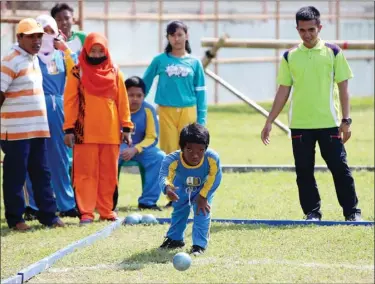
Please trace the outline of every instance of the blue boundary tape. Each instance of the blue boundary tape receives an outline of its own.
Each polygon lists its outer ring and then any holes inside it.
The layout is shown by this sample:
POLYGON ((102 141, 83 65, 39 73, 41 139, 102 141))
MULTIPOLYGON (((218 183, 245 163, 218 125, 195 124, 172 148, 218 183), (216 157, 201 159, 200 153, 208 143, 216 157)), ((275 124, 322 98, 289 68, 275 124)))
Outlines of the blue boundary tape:
POLYGON ((104 228, 86 237, 71 244, 64 248, 59 250, 56 252, 25 268, 20 271, 14 276, 1 281, 1 283, 24 283, 33 277, 51 267, 56 261, 73 252, 77 249, 90 245, 96 241, 100 239, 108 237, 114 230, 120 227, 124 219, 120 217, 120 219, 110 224, 104 228))
MULTIPOLYGON (((346 226, 350 225, 355 226, 374 226, 374 221, 363 221, 359 222, 345 221, 316 221, 294 220, 277 220, 245 219, 211 219, 211 222, 218 223, 243 224, 241 225, 258 225, 281 226, 296 226, 294 225, 301 226, 311 225, 313 224, 319 226, 339 226, 337 225, 346 226)), ((171 218, 157 218, 158 222, 161 224, 167 223, 171 223, 171 218)), ((188 223, 194 222, 192 218, 189 218, 188 223)))
POLYGON ((20 275, 16 275, 14 276, 13 276, 2 281, 1 282, 1 283, 8 284, 22 284, 22 276, 20 275))
MULTIPOLYGON (((244 173, 258 171, 266 171, 264 172, 274 171, 295 172, 295 166, 291 165, 249 165, 243 164, 245 165, 222 165, 222 171, 226 173, 244 173)), ((375 166, 352 166, 349 168, 353 171, 375 171, 375 166)), ((327 166, 321 165, 316 165, 315 167, 315 171, 318 171, 323 172, 328 171, 328 170, 327 166)))
MULTIPOLYGON (((225 173, 244 173, 260 171, 265 172, 279 171, 286 172, 295 172, 295 165, 255 165, 245 164, 233 165, 227 164, 229 165, 222 165, 222 171, 225 173)), ((359 165, 361 166, 353 166, 349 167, 351 171, 364 171, 375 172, 375 166, 359 165)), ((329 171, 328 167, 324 165, 315 165, 315 172, 325 172, 329 171)), ((133 173, 138 173, 139 171, 137 167, 132 167, 135 168, 129 172, 133 173)))
MULTIPOLYGON (((99 239, 107 237, 116 229, 120 227, 124 220, 124 218, 122 218, 91 235, 73 243, 62 249, 23 269, 16 275, 1 281, 2 284, 7 284, 11 283, 22 284, 38 274, 44 271, 53 265, 56 261, 78 249, 90 245, 99 239)), ((212 219, 211 221, 215 223, 223 223, 249 225, 258 225, 281 226, 304 226, 313 224, 319 226, 336 226, 340 225, 345 226, 374 226, 374 221, 368 221, 355 222, 345 221, 315 221, 293 220, 273 220, 251 219, 212 219)), ((156 218, 160 224, 171 223, 171 218, 156 218)), ((189 218, 188 223, 194 222, 192 218, 189 218)))
MULTIPOLYGON (((295 172, 295 166, 291 165, 255 165, 245 164, 243 165, 222 165, 222 171, 225 173, 245 173, 257 171, 261 171, 268 172, 272 171, 295 172)), ((356 166, 357 165, 349 167, 351 171, 364 171, 375 172, 375 166, 370 166, 362 165, 356 166)), ((315 171, 320 172, 324 172, 329 171, 328 167, 323 165, 315 165, 315 171)), ((136 168, 134 174, 137 170, 136 168)), ((2 166, 1 162, 0 166, 2 166)), ((130 166, 133 167, 137 166, 130 166)))

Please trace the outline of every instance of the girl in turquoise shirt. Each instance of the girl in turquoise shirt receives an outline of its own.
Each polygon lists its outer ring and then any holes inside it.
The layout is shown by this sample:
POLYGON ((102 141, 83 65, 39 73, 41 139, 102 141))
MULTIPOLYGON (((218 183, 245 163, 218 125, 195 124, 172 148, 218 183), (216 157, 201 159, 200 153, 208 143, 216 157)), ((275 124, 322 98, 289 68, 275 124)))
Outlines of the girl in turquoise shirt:
POLYGON ((159 105, 160 143, 160 148, 167 154, 171 153, 179 149, 179 135, 182 129, 187 125, 194 122, 205 125, 207 112, 206 91, 204 71, 201 61, 191 55, 191 50, 188 38, 188 28, 182 21, 174 21, 169 23, 166 30, 168 42, 164 53, 157 55, 147 69, 143 77, 146 87, 146 94, 148 93, 156 76, 159 76, 155 99, 155 103, 159 105))

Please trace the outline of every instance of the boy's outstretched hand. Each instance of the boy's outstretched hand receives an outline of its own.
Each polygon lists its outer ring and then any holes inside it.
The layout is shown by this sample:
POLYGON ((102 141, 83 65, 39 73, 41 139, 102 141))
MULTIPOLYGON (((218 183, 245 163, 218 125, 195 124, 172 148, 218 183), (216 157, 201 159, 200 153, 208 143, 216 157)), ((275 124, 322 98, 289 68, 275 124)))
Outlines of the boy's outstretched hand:
POLYGON ((196 199, 197 205, 197 211, 196 213, 198 216, 201 209, 204 215, 205 215, 209 213, 211 208, 207 200, 207 198, 205 198, 199 194, 198 193, 197 201, 196 199))
POLYGON ((179 188, 177 187, 173 189, 169 186, 167 186, 166 189, 166 193, 168 197, 171 201, 175 201, 179 200, 179 196, 175 193, 175 190, 179 188))

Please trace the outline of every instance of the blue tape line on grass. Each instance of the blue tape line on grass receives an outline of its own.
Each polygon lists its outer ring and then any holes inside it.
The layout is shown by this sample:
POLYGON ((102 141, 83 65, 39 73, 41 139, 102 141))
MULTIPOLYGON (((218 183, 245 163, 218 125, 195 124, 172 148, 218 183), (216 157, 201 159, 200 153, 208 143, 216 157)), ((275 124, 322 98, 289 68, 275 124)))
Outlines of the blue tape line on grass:
MULTIPOLYGON (((291 165, 248 165, 222 165, 222 171, 225 173, 245 173, 257 171, 261 171, 268 172, 272 171, 295 172, 295 166, 291 165)), ((357 165, 359 166, 351 166, 349 167, 351 171, 366 171, 375 172, 375 166, 357 165)), ((324 172, 329 171, 328 167, 323 165, 316 165, 314 170, 318 172, 324 172)), ((140 172, 136 168, 133 173, 140 172)), ((129 167, 134 167, 133 165, 129 167)), ((0 166, 2 166, 1 162, 0 166)))
MULTIPOLYGON (((222 165, 222 171, 225 173, 244 173, 260 171, 263 172, 281 171, 284 172, 295 172, 295 165, 257 165, 241 164, 239 165, 222 165)), ((366 171, 375 172, 375 166, 358 165, 360 166, 351 166, 349 167, 351 171, 366 171)), ((316 165, 314 170, 318 172, 326 172, 330 170, 324 165, 316 165)), ((135 168, 128 172, 135 173, 139 173, 139 168, 135 168)))
MULTIPOLYGON (((295 166, 291 165, 249 165, 243 164, 245 165, 222 165, 222 171, 225 173, 230 173, 234 172, 239 173, 244 173, 256 171, 276 171, 295 172, 295 166)), ((375 171, 375 167, 373 166, 352 166, 349 168, 353 171, 375 171)), ((315 167, 315 171, 319 171, 323 172, 328 171, 328 170, 327 166, 323 165, 316 165, 315 167)))
POLYGON ((20 275, 16 275, 14 276, 13 276, 2 281, 0 282, 3 284, 21 284, 22 282, 22 276, 20 275))
POLYGON ((18 277, 17 279, 21 278, 21 282, 1 282, 4 283, 23 283, 52 266, 56 261, 60 259, 78 249, 90 245, 99 239, 108 237, 114 230, 120 227, 124 219, 122 218, 89 236, 77 241, 58 251, 46 257, 22 270, 18 272, 17 276, 12 277, 5 280, 6 281, 13 278, 18 277))
MULTIPOLYGON (((211 222, 220 223, 230 223, 234 224, 253 225, 258 225, 281 226, 287 226, 296 225, 301 226, 308 225, 312 225, 312 224, 320 226, 335 226, 342 225, 346 226, 350 225, 357 226, 374 226, 374 222, 368 221, 355 222, 349 221, 316 221, 294 220, 264 220, 234 219, 211 219, 211 222)), ((156 218, 160 224, 167 223, 171 222, 171 218, 156 218)), ((193 219, 189 218, 188 223, 193 222, 193 219)))

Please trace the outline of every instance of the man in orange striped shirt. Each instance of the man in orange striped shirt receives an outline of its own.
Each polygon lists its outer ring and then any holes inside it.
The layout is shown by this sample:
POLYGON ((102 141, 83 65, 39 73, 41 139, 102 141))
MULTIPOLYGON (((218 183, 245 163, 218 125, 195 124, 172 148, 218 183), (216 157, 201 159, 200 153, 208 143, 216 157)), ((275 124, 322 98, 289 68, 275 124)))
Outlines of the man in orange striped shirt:
POLYGON ((37 205, 40 210, 37 215, 39 222, 47 226, 60 227, 65 225, 56 215, 56 201, 51 186, 51 178, 46 153, 46 138, 50 137, 44 96, 42 84, 42 76, 37 56, 40 49, 44 30, 34 19, 28 18, 19 22, 17 29, 18 44, 13 46, 10 53, 1 62, 1 91, 0 96, 1 118, 1 147, 5 154, 3 164, 3 193, 5 209, 5 216, 9 227, 24 231, 30 228, 22 217, 25 210, 22 189, 28 172, 30 176, 37 205))

